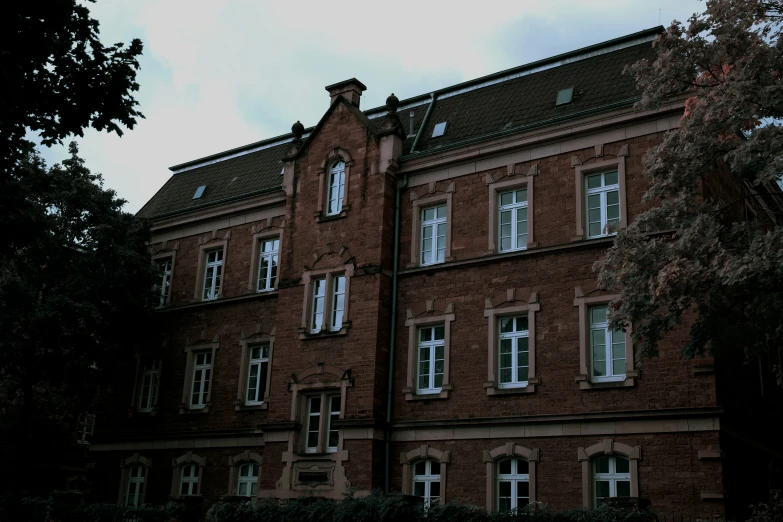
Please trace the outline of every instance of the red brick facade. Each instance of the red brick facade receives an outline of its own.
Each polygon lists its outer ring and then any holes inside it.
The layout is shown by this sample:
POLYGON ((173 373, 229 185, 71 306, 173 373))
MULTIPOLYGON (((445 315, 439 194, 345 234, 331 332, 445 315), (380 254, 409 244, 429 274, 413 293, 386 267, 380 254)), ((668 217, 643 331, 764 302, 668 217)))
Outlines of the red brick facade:
POLYGON ((677 330, 662 343, 660 357, 637 364, 632 385, 585 389, 580 386, 580 314, 575 297, 598 295, 593 267, 612 239, 575 240, 576 208, 575 167, 611 159, 625 163, 625 199, 621 202, 630 221, 642 211, 645 188, 641 160, 677 116, 679 107, 655 115, 616 110, 599 123, 588 119, 565 135, 549 128, 521 135, 518 142, 437 155, 431 163, 396 161, 404 134, 400 126, 370 127, 345 100, 339 97, 306 141, 293 141, 283 164, 282 189, 259 197, 256 205, 235 210, 228 205, 155 222, 152 254, 176 252, 170 303, 159 312, 166 333, 155 414, 129 410, 139 376, 131 367, 105 395, 92 454, 96 464, 96 489, 105 500, 123 500, 123 460, 137 454, 151 460, 144 499, 155 504, 178 492, 172 462, 189 452, 207 460, 201 472, 200 494, 210 502, 236 492, 230 481, 232 459, 246 451, 262 456, 257 495, 284 499, 307 495, 340 498, 349 486, 362 494, 384 486, 387 435, 389 439, 391 490, 411 492, 406 455, 441 455, 444 500, 497 507, 488 490, 489 452, 505 446, 536 450, 535 499, 559 510, 583 506, 593 446, 632 448, 637 493, 661 513, 703 517, 724 514, 719 404, 710 361, 683 361, 679 354, 688 330, 677 330), (535 374, 539 380, 531 393, 487 393, 489 301, 498 309, 535 298, 535 374), (487 253, 490 224, 489 183, 526 177, 534 170, 532 205, 536 247, 508 254, 487 253), (452 313, 446 377, 451 386, 446 398, 426 398, 403 392, 408 385, 410 318, 442 317, 452 313), (428 267, 411 266, 414 206, 432 196, 450 198, 450 260, 428 267), (302 325, 313 288, 306 286, 312 273, 350 273, 347 314, 341 332, 312 335, 302 325), (238 400, 243 343, 273 339, 269 397, 263 407, 247 407, 238 400), (340 433, 336 452, 305 452, 306 398, 325 391, 339 397, 343 406, 333 426, 340 433), (183 385, 193 378, 187 357, 188 347, 215 346, 208 408, 192 410, 183 399, 183 385), (278 290, 266 293, 254 292, 254 233, 280 236, 278 290), (329 167, 338 157, 346 163, 347 210, 329 219, 320 208, 329 167), (195 298, 203 281, 203 249, 225 244, 221 297, 212 302, 195 298), (391 316, 396 189, 401 190, 397 308, 391 316), (386 423, 390 327, 395 327, 391 425, 386 423), (515 296, 511 304, 496 296, 515 296))

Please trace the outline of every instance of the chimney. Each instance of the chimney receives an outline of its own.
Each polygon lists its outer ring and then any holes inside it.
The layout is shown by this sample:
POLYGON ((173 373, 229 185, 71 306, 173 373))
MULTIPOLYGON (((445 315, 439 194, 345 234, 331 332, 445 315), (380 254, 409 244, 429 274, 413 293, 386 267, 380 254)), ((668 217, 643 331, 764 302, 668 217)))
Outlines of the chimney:
POLYGON ((359 108, 361 93, 366 90, 366 86, 355 78, 350 79, 327 86, 324 88, 330 93, 330 105, 333 104, 337 97, 341 95, 350 103, 358 107, 359 108))

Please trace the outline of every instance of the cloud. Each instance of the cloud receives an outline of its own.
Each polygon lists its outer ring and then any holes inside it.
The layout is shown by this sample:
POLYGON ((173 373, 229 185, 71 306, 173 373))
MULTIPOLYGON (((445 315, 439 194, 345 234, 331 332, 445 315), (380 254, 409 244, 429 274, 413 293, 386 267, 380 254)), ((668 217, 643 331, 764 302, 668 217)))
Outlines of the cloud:
MULTIPOLYGON (((140 37, 146 47, 141 61, 139 102, 146 118, 122 137, 89 131, 77 141, 89 168, 103 174, 107 184, 128 201, 127 210, 136 212, 170 177, 169 166, 288 132, 293 121, 314 126, 329 104, 323 86, 355 76, 368 86, 361 103, 365 109, 381 105, 392 91, 402 99, 490 73, 655 26, 660 6, 663 22, 676 18, 683 20, 703 7, 697 0, 658 1, 597 0, 593 2, 566 0, 551 2, 484 0, 479 4, 460 0, 445 2, 402 0, 392 3, 345 0, 339 4, 312 1, 296 2, 234 0, 227 2, 172 0, 103 0, 89 6, 101 25, 101 34, 105 44, 140 37)), ((62 147, 43 151, 50 164, 66 156, 62 147)))

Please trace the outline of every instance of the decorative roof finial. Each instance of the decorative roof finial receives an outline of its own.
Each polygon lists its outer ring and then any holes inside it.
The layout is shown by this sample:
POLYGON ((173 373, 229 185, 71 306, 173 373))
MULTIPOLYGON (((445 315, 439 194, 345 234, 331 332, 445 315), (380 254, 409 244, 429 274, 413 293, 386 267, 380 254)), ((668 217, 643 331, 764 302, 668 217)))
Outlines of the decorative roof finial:
POLYGON ((295 124, 293 124, 291 130, 294 136, 295 141, 296 140, 301 140, 302 136, 304 132, 304 127, 299 120, 295 124))
POLYGON ((398 106, 399 108, 400 103, 399 99, 392 93, 386 100, 386 104, 389 114, 396 113, 398 106))

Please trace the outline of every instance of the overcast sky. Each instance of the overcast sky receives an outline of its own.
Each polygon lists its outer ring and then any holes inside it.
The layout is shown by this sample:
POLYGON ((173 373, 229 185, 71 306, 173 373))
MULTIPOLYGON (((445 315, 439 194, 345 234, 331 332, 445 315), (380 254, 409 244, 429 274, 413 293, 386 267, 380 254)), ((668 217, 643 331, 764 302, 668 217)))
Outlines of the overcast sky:
MULTIPOLYGON (((392 91, 402 99, 655 26, 687 18, 704 7, 699 0, 499 0, 463 1, 395 0, 388 2, 345 0, 340 1, 180 0, 99 0, 89 8, 101 24, 101 39, 106 45, 139 37, 144 43, 137 98, 146 118, 123 136, 88 131, 77 142, 89 168, 104 175, 106 185, 128 200, 126 211, 135 212, 172 176, 167 167, 288 132, 297 119, 307 127, 315 124, 329 105, 325 86, 354 76, 368 87, 361 99, 364 110, 381 105, 392 91)), ((49 165, 66 156, 63 147, 42 150, 49 165)))

